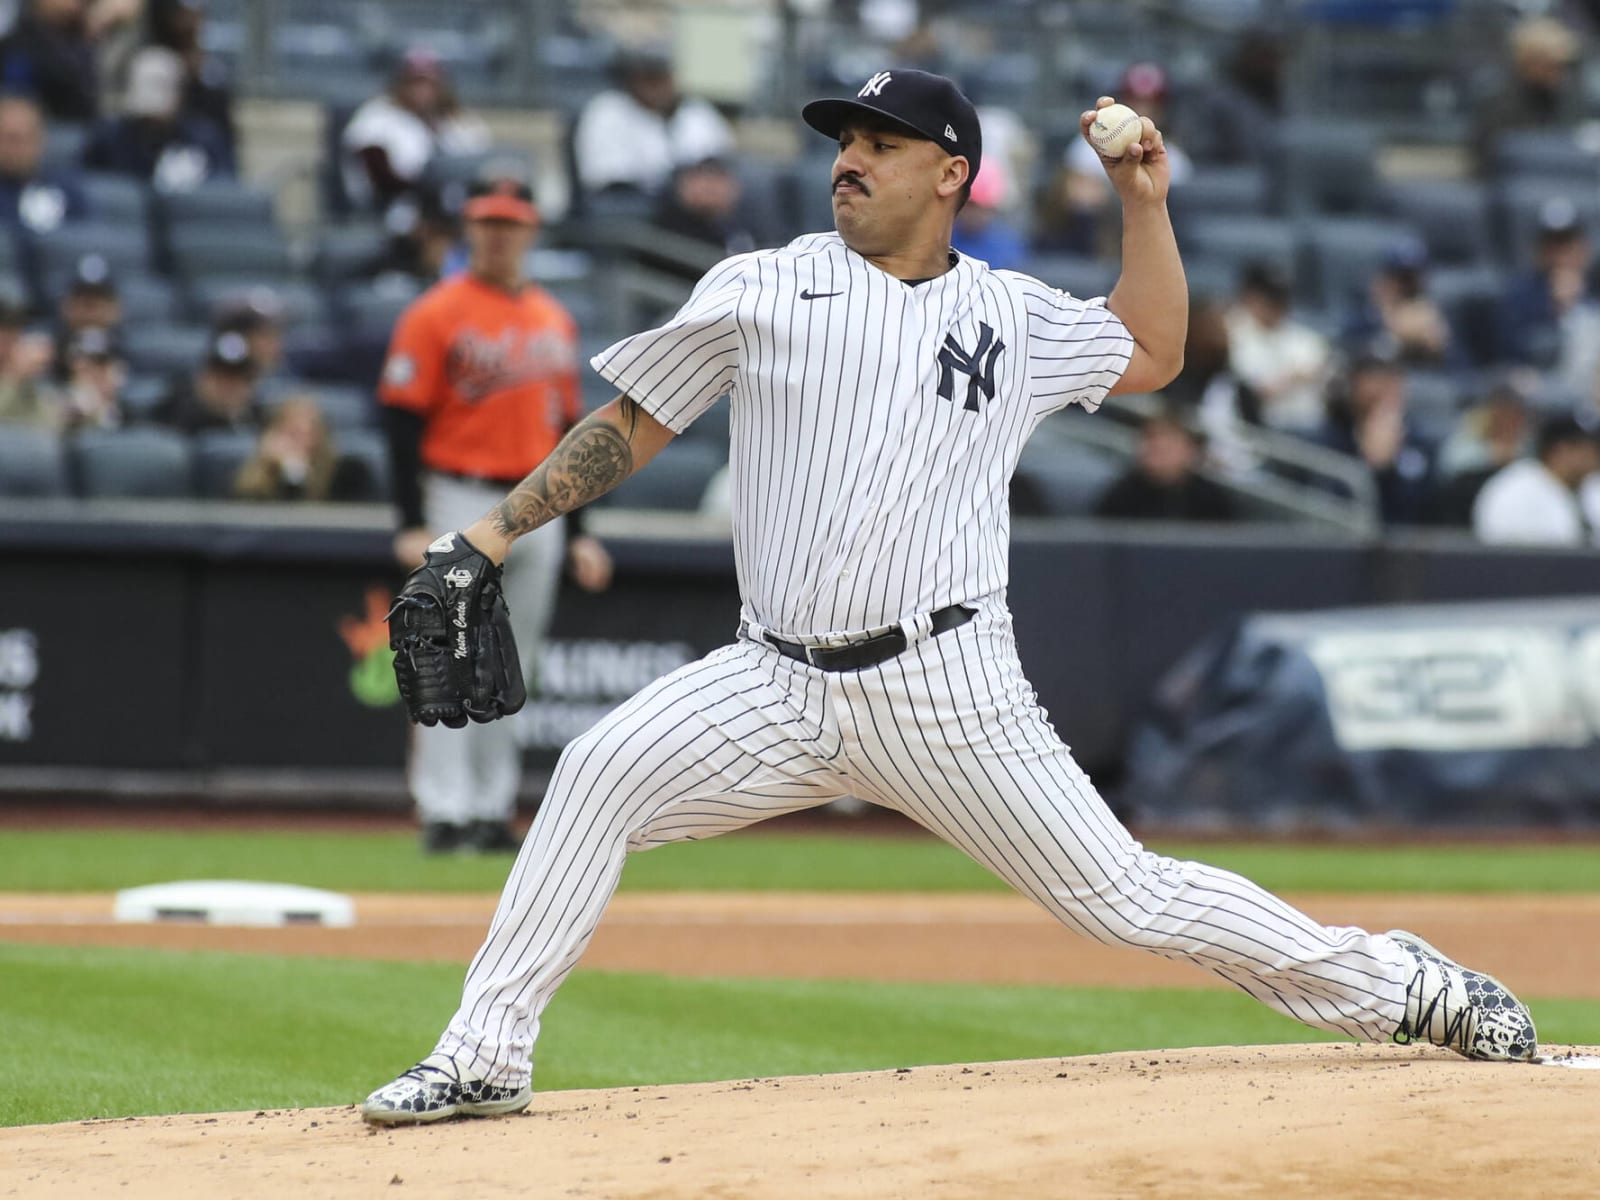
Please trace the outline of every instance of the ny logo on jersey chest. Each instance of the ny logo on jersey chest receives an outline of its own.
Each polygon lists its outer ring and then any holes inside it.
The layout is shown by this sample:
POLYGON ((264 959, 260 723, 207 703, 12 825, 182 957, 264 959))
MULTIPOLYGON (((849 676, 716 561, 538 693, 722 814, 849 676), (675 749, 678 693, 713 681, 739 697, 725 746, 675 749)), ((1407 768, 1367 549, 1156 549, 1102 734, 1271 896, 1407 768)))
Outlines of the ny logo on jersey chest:
POLYGON ((954 400, 955 373, 960 372, 968 376, 964 407, 966 411, 980 411, 979 395, 992 402, 995 391, 994 371, 997 358, 1005 348, 1004 343, 995 339, 993 329, 985 323, 980 323, 978 344, 970 353, 956 341, 954 334, 947 335, 939 356, 940 371, 937 392, 942 399, 954 400))

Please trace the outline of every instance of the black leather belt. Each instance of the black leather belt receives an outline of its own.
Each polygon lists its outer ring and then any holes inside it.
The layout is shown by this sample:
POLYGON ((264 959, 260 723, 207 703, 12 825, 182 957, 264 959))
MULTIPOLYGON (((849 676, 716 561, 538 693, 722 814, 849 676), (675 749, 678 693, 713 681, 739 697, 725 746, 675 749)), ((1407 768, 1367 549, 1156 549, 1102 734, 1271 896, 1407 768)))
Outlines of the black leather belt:
MULTIPOLYGON (((855 671, 879 664, 905 651, 909 644, 904 629, 897 628, 847 646, 837 647, 807 646, 764 633, 763 637, 783 655, 828 671, 855 671)), ((931 613, 931 631, 934 636, 959 627, 972 619, 977 610, 965 606, 951 605, 931 613)))

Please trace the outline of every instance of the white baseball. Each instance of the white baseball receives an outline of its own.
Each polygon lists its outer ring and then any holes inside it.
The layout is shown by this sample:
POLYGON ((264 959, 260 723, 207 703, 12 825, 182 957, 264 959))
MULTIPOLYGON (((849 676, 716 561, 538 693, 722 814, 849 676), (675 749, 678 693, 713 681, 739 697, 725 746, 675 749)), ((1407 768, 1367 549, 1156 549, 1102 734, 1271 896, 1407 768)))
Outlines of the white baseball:
POLYGON ((1123 104, 1112 104, 1099 110, 1088 131, 1089 140, 1099 154, 1106 159, 1116 160, 1122 158, 1130 146, 1140 140, 1142 133, 1142 120, 1134 110, 1123 104))

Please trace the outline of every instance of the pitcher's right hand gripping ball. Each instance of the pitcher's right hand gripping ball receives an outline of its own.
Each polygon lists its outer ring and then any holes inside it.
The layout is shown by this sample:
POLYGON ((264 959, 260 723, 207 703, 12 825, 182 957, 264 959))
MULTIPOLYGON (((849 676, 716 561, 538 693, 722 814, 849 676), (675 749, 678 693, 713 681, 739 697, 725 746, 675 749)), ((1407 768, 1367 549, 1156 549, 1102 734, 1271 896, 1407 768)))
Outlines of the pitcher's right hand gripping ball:
POLYGON ((399 691, 413 723, 463 728, 469 720, 484 723, 518 712, 526 700, 526 688, 501 587, 502 570, 456 532, 442 535, 431 544, 422 565, 410 574, 388 615, 390 639, 399 691))

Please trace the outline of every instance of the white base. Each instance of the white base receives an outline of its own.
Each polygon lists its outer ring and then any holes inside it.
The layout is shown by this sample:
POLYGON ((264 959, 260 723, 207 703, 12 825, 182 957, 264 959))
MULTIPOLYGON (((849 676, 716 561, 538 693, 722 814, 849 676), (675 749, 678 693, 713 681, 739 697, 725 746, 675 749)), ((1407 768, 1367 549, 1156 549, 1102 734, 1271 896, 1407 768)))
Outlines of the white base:
POLYGON ((144 923, 173 921, 223 925, 271 927, 299 924, 344 927, 354 924, 354 907, 350 897, 323 890, 287 884, 241 881, 182 881, 123 890, 116 895, 113 918, 119 922, 144 923))

